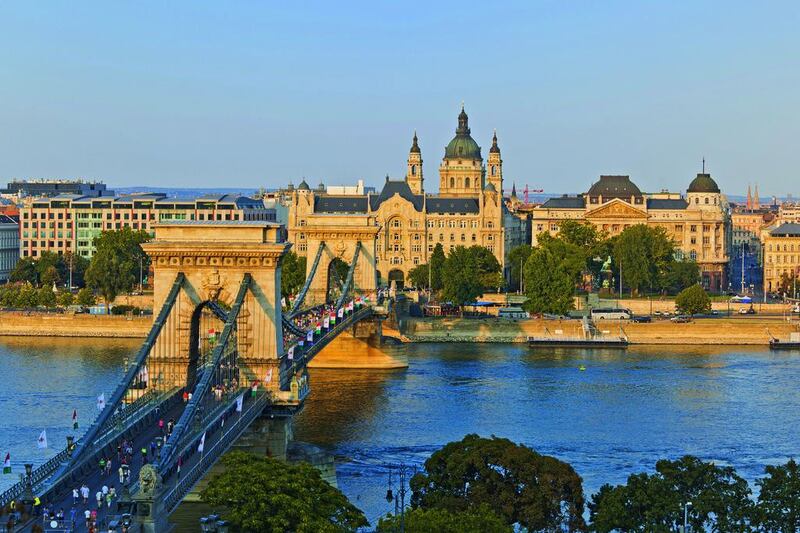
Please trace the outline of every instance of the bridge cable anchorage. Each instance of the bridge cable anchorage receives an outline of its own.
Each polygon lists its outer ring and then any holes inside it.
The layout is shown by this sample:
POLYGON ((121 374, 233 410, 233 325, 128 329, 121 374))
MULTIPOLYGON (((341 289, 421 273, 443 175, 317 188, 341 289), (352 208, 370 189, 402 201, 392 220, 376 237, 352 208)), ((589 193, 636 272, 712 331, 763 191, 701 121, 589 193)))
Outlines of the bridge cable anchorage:
POLYGON ((226 351, 226 347, 233 331, 236 327, 236 322, 252 281, 251 274, 246 273, 242 281, 237 295, 229 313, 221 335, 212 353, 212 358, 202 376, 196 385, 192 395, 174 428, 172 435, 163 448, 157 467, 158 471, 163 475, 175 458, 177 446, 183 435, 191 425, 198 407, 209 390, 214 371, 218 367, 226 351))
POLYGON ((323 251, 326 245, 324 241, 321 241, 311 269, 301 290, 296 297, 289 314, 289 318, 293 318, 299 311, 316 273, 323 251))
POLYGON ((130 387, 141 371, 167 320, 177 300, 185 281, 185 275, 181 272, 177 276, 159 313, 144 343, 137 354, 132 364, 127 370, 122 380, 97 418, 78 442, 69 461, 68 466, 76 464, 83 454, 94 442, 107 422, 118 409, 130 387))
POLYGON ((358 241, 355 248, 353 259, 349 268, 347 277, 340 296, 336 303, 335 310, 338 311, 344 303, 352 284, 355 270, 361 247, 361 242, 358 241))

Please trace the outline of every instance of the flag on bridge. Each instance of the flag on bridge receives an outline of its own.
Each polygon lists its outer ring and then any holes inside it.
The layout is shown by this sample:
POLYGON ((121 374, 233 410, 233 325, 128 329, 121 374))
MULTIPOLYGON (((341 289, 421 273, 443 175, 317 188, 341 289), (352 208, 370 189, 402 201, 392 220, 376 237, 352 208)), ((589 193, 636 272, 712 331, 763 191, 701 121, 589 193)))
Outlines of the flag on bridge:
POLYGON ((286 306, 286 299, 287 298, 283 297, 281 299, 281 305, 284 309, 286 306))
POLYGON ((292 346, 288 351, 288 358, 289 360, 293 360, 294 358, 294 346, 292 346))
POLYGON ((330 319, 328 315, 326 315, 323 320, 323 326, 325 330, 329 329, 330 325, 330 319))
POLYGON ((106 403, 104 393, 100 393, 102 394, 97 397, 97 409, 101 411, 105 409, 106 403))
POLYGON ((237 398, 236 405, 236 411, 238 412, 242 412, 243 406, 243 402, 244 394, 242 394, 237 398))
POLYGON ((306 340, 309 342, 313 342, 314 331, 312 330, 308 330, 306 337, 306 340))
POLYGON ((48 446, 47 441, 46 430, 43 430, 40 435, 38 439, 37 444, 38 448, 43 449, 47 448, 48 446))
POLYGON ((7 452, 3 465, 3 474, 10 474, 11 472, 11 465, 10 454, 11 453, 7 452))
POLYGON ((318 335, 322 334, 321 333, 321 329, 322 325, 319 321, 316 323, 315 332, 318 335))
POLYGON ((205 431, 201 437, 197 450, 201 453, 204 451, 204 446, 206 435, 205 431))
POLYGON ((72 417, 73 429, 76 430, 77 430, 79 426, 77 418, 77 410, 75 409, 73 409, 72 417))
POLYGON ((344 314, 344 308, 339 308, 339 309, 337 313, 339 319, 342 319, 344 314))
POLYGON ((337 312, 332 310, 330 314, 330 319, 331 325, 335 325, 337 316, 337 312))
POLYGON ((272 378, 273 374, 273 370, 274 369, 270 368, 267 373, 265 379, 265 383, 267 384, 271 383, 272 378))

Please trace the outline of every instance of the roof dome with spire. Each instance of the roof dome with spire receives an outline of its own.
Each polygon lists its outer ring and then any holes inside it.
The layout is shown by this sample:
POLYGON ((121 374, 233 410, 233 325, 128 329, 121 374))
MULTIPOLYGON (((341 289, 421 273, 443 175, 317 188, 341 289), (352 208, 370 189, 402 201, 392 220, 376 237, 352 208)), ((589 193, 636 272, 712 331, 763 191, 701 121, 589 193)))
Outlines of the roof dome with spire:
POLYGON ((415 130, 414 134, 411 147, 410 150, 411 153, 422 153, 418 144, 418 140, 416 131, 415 130))
POLYGON ((692 180, 686 192, 693 193, 719 193, 721 192, 715 180, 711 178, 710 174, 704 173, 698 173, 696 177, 692 180))
POLYGON ((302 190, 306 191, 310 190, 310 188, 304 177, 304 179, 301 182, 298 187, 298 190, 302 190))
POLYGON ((499 147, 497 143, 497 140, 496 129, 493 134, 492 145, 489 151, 491 153, 500 153, 500 151, 499 147))
POLYGON ((470 129, 468 126, 468 118, 462 103, 462 108, 458 118, 458 126, 456 130, 456 135, 445 148, 445 159, 482 159, 480 146, 476 142, 470 135, 470 129))

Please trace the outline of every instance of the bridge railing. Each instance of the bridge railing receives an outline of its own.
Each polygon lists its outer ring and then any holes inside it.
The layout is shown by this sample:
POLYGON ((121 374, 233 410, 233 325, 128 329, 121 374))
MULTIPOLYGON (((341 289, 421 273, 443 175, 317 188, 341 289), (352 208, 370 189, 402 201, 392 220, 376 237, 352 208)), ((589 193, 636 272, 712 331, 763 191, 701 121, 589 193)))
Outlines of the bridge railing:
MULTIPOLYGON (((32 471, 31 481, 34 489, 44 481, 50 478, 56 470, 58 470, 69 457, 69 453, 66 448, 32 471)), ((26 481, 23 479, 10 487, 0 495, 0 507, 4 507, 13 501, 18 499, 24 494, 26 481)))
MULTIPOLYGON (((189 469, 181 472, 182 476, 176 483, 167 485, 167 489, 163 497, 166 512, 172 512, 200 479, 216 463, 219 458, 241 435, 249 426, 264 410, 270 399, 268 393, 262 393, 255 401, 251 401, 236 420, 223 428, 224 432, 220 438, 210 442, 208 447, 203 451, 201 459, 189 469)), ((199 438, 198 434, 195 439, 199 438)))

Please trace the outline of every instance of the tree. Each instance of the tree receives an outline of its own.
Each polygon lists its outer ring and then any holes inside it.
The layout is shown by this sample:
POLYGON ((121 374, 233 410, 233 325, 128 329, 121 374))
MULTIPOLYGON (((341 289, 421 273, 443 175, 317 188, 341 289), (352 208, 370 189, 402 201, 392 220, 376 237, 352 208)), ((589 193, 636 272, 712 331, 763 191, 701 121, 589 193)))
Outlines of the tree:
POLYGON ((14 303, 14 307, 23 308, 31 308, 38 305, 38 297, 37 290, 33 285, 25 283, 27 284, 22 285, 16 295, 14 303))
POLYGON ((700 270, 699 266, 695 261, 687 260, 673 260, 668 265, 662 284, 662 288, 675 292, 679 292, 700 282, 700 270))
POLYGON ((586 531, 586 525, 583 518, 584 501, 582 481, 569 464, 548 456, 538 454, 534 450, 497 437, 483 438, 473 434, 457 442, 451 442, 436 452, 425 462, 424 471, 413 476, 410 483, 412 491, 412 507, 426 509, 442 509, 455 513, 487 506, 508 525, 517 524, 532 531, 553 530, 586 531))
POLYGON ((322 479, 318 470, 306 463, 290 464, 272 458, 236 451, 228 454, 222 458, 224 471, 211 479, 208 485, 201 493, 202 500, 215 507, 226 509, 225 516, 238 531, 290 531, 299 533, 326 532, 347 532, 369 525, 363 513, 349 502, 343 494, 322 479))
POLYGON ((600 234, 594 225, 588 222, 573 220, 564 220, 560 225, 557 237, 568 243, 572 244, 584 249, 589 250, 596 246, 601 241, 600 234))
POLYGON ((57 296, 57 304, 63 307, 67 307, 73 304, 75 299, 72 293, 68 291, 62 291, 57 296))
POLYGON ((477 255, 464 246, 457 246, 451 252, 447 258, 442 269, 443 283, 442 297, 446 300, 460 306, 473 302, 483 293, 483 285, 477 255))
POLYGON ((521 275, 524 271, 524 266, 533 249, 530 245, 524 244, 516 247, 509 251, 508 258, 508 262, 510 269, 510 288, 521 287, 522 276, 521 275))
POLYGON ((693 531, 715 531, 732 533, 752 531, 750 523, 753 507, 747 482, 736 474, 732 467, 719 467, 688 455, 676 461, 661 460, 656 465, 656 472, 651 475, 643 473, 629 476, 626 484, 617 486, 604 485, 593 497, 589 505, 592 530, 601 533, 616 531, 644 531, 656 533, 670 533, 676 531, 683 523, 683 505, 688 501, 692 502, 689 522, 693 531))
POLYGON ((109 306, 118 294, 131 291, 138 282, 140 258, 145 255, 140 245, 148 239, 149 235, 144 231, 132 231, 128 226, 120 230, 103 232, 94 242, 96 250, 86 274, 86 280, 91 287, 100 293, 109 306))
POLYGON ((635 293, 648 288, 660 286, 663 273, 667 271, 668 264, 674 260, 674 243, 664 229, 660 227, 651 228, 643 224, 638 224, 627 228, 616 237, 614 245, 614 256, 618 274, 621 267, 623 283, 629 286, 635 293))
POLYGON ((38 284, 38 276, 35 259, 30 257, 22 257, 17 263, 15 267, 10 274, 9 281, 14 282, 29 283, 33 285, 38 284))
POLYGON ((539 238, 539 244, 532 252, 524 267, 525 281, 525 293, 528 298, 525 304, 526 309, 535 313, 549 313, 564 314, 575 307, 573 298, 576 284, 580 279, 586 260, 585 252, 577 246, 560 239, 553 238, 546 234, 542 234, 539 238))
MULTIPOLYGON (((406 533, 428 533, 432 531, 439 533, 513 533, 513 528, 506 523, 486 506, 480 506, 476 508, 458 512, 451 512, 445 509, 412 509, 405 512, 403 521, 406 533)), ((376 531, 380 533, 392 533, 400 531, 400 515, 388 515, 379 521, 376 531)))
POLYGON ((502 270, 500 263, 492 252, 487 247, 474 245, 467 249, 474 259, 480 283, 484 290, 497 289, 503 285, 502 270))
POLYGON ((701 285, 696 284, 683 290, 676 296, 675 303, 677 309, 682 313, 692 315, 702 313, 710 312, 711 308, 711 299, 701 285))
POLYGON ((50 308, 55 306, 57 301, 56 294, 51 288, 45 285, 40 288, 36 291, 36 301, 37 305, 46 307, 50 308))
POLYGON ((768 466, 764 469, 766 476, 756 481, 759 491, 758 503, 755 511, 756 521, 761 531, 767 533, 800 533, 800 469, 794 459, 790 459, 785 465, 768 466))
POLYGON ((291 250, 284 256, 281 269, 281 292, 283 296, 287 296, 297 294, 303 286, 306 280, 306 267, 307 269, 306 257, 300 257, 291 250))
POLYGON ((414 287, 421 288, 428 288, 429 283, 428 266, 427 264, 421 264, 416 266, 409 271, 408 276, 409 280, 414 287))
POLYGON ((443 247, 441 243, 437 243, 435 246, 428 263, 431 270, 431 289, 434 291, 439 291, 443 289, 443 270, 446 259, 443 247))
POLYGON ((791 272, 783 272, 781 275, 775 291, 786 296, 794 298, 797 289, 800 284, 800 279, 791 272))
POLYGON ((91 289, 84 287, 77 293, 75 301, 76 304, 81 306, 88 307, 95 305, 95 297, 91 289))

